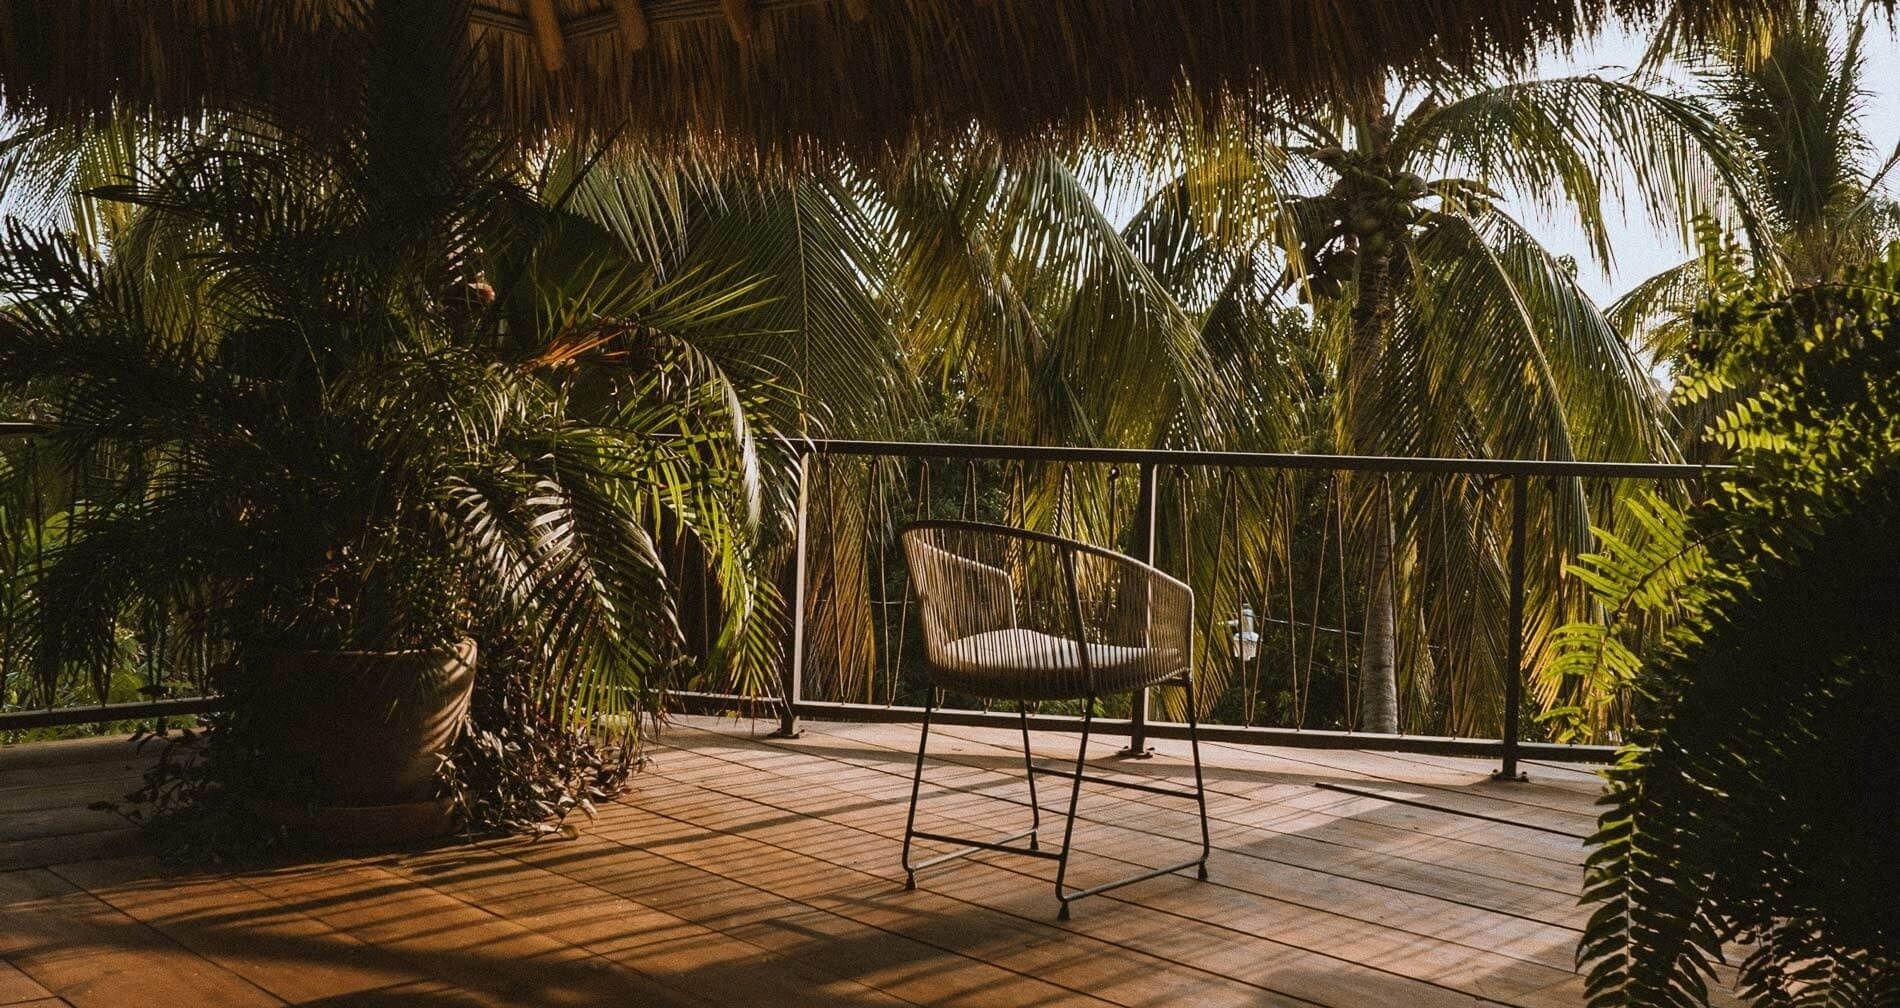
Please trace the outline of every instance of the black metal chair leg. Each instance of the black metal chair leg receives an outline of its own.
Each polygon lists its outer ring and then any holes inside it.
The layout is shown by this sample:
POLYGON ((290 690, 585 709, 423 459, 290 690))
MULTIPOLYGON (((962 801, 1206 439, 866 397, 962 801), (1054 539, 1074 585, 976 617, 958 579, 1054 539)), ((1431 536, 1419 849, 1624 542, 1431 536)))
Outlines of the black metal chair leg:
POLYGON ((1208 879, 1207 861, 1211 851, 1211 842, 1205 795, 1202 765, 1198 741, 1198 720, 1192 672, 1183 673, 1186 714, 1191 754, 1195 779, 1195 792, 1198 808, 1202 841, 1201 856, 1197 871, 1197 878, 1203 881, 1208 879))
POLYGON ((1080 791, 1086 766, 1087 750, 1095 698, 1091 696, 1084 700, 1085 705, 1075 770, 1072 780, 1071 797, 1067 812, 1055 883, 1056 892, 1060 905, 1058 920, 1065 921, 1070 920, 1069 897, 1065 894, 1064 883, 1072 846, 1072 836, 1078 808, 1080 791))
POLYGON ((937 698, 937 689, 931 686, 927 691, 917 756, 914 769, 913 782, 906 822, 901 862, 906 872, 906 890, 915 890, 915 869, 911 863, 911 852, 917 807, 920 791, 930 720, 937 698))
POLYGON ((1039 804, 1036 785, 1036 772, 1031 748, 1027 715, 1027 701, 1019 701, 1019 719, 1021 727, 1025 765, 1032 816, 1031 830, 1029 836, 1029 846, 1031 850, 1039 850, 1039 804))

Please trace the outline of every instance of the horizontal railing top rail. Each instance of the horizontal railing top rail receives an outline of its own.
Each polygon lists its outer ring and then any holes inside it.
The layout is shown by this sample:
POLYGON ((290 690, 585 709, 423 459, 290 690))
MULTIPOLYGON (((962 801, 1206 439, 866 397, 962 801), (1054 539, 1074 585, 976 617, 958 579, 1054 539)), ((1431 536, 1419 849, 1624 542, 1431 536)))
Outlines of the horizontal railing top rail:
POLYGON ((1434 458, 1169 449, 1143 449, 835 439, 815 439, 807 442, 809 452, 820 455, 868 456, 1143 465, 1459 474, 1464 475, 1691 479, 1732 470, 1732 466, 1641 462, 1456 458, 1434 458))
MULTIPOLYGON (((1502 475, 1689 479, 1732 470, 1732 466, 1616 461, 1500 459, 1349 455, 1180 449, 1148 449, 943 442, 916 442, 849 439, 813 439, 804 443, 808 451, 822 455, 893 456, 998 460, 1317 470, 1502 475)), ((53 430, 48 424, 32 421, 0 419, 0 436, 44 434, 53 430)))

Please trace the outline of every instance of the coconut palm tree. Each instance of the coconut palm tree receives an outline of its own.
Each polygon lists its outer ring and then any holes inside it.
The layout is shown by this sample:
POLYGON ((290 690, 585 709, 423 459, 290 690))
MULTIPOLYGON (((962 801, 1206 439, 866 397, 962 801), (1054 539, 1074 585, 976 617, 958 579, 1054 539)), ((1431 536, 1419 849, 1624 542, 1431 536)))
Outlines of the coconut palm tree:
MULTIPOLYGON (((990 439, 1021 442, 1275 450, 1332 446, 1371 454, 1667 458, 1672 444, 1660 394, 1641 366, 1560 264, 1500 207, 1484 180, 1548 192, 1578 207, 1606 258, 1609 229, 1596 204, 1624 164, 1637 164, 1636 184, 1661 216, 1682 217, 1711 204, 1732 173, 1715 126, 1685 103, 1619 82, 1586 78, 1489 88, 1459 80, 1419 89, 1371 112, 1347 107, 1297 123, 1315 142, 1296 148, 1288 137, 1210 130, 1137 152, 1096 152, 1076 158, 1001 156, 979 144, 910 162, 904 175, 868 178, 859 193, 888 235, 896 267, 883 276, 912 361, 942 379, 974 431, 990 439), (1311 328, 1265 325, 1276 306, 1275 273, 1306 281, 1317 301, 1319 350, 1332 375, 1317 397, 1292 361, 1312 358, 1311 328), (1173 167, 1119 232, 1099 204, 1088 171, 1101 169, 1111 187, 1158 176, 1156 164, 1173 167), (1472 333, 1489 337, 1475 353, 1472 333)), ((1367 550, 1374 596, 1360 727, 1397 729, 1398 596, 1442 639, 1455 643, 1477 688, 1451 723, 1471 733, 1493 726, 1504 648, 1488 621, 1469 619, 1472 605, 1501 610, 1505 594, 1496 535, 1479 534, 1487 493, 1477 485, 1394 488, 1436 502, 1431 519, 1367 484, 1354 508, 1367 550), (1468 529, 1410 548, 1403 587, 1393 574, 1398 531, 1468 529)), ((1581 486, 1548 508, 1553 538, 1568 551, 1586 542, 1589 517, 1581 486)), ((1412 653, 1414 711, 1426 706, 1426 648, 1412 653)), ((1268 522, 1274 507, 1249 508, 1268 522)))
MULTIPOLYGON (((1409 81, 1375 93, 1344 95, 1318 109, 1271 109, 1277 129, 1237 131, 1217 117, 1189 124, 1182 184, 1197 209, 1185 216, 1216 242, 1279 246, 1285 258, 1284 283, 1302 286, 1325 338, 1334 391, 1322 435, 1340 451, 1371 455, 1661 460, 1672 456, 1673 444, 1663 397, 1641 362, 1560 261, 1500 204, 1499 188, 1524 193, 1545 210, 1575 215, 1599 260, 1609 263, 1613 252, 1603 201, 1627 185, 1657 220, 1679 227, 1737 192, 1744 171, 1722 128, 1691 103, 1633 82, 1589 76, 1506 83, 1447 74, 1409 81)), ((1415 534, 1428 527, 1480 528, 1481 488, 1360 480, 1349 502, 1368 600, 1359 728, 1381 732, 1400 729, 1398 625, 1415 619, 1455 640, 1460 654, 1491 656, 1490 685, 1502 683, 1500 641, 1468 617, 1471 606, 1495 606, 1503 597, 1494 558, 1422 547, 1415 534)), ((1540 507, 1533 556, 1571 555, 1588 542, 1589 516, 1605 502, 1571 483, 1540 507)), ((1468 730, 1496 717, 1469 711, 1453 722, 1468 730)))
POLYGON ((1900 234, 1900 206, 1882 188, 1900 160, 1900 148, 1881 162, 1862 124, 1865 104, 1865 46, 1872 13, 1865 4, 1846 16, 1837 3, 1804 3, 1792 18, 1769 20, 1752 30, 1652 53, 1652 59, 1679 57, 1700 81, 1707 105, 1740 147, 1750 199, 1761 213, 1761 225, 1738 250, 1716 226, 1700 239, 1701 253, 1636 285, 1608 311, 1621 330, 1636 335, 1645 353, 1659 362, 1678 365, 1692 335, 1692 313, 1715 289, 1721 271, 1744 272, 1783 287, 1823 282, 1877 259, 1900 234))

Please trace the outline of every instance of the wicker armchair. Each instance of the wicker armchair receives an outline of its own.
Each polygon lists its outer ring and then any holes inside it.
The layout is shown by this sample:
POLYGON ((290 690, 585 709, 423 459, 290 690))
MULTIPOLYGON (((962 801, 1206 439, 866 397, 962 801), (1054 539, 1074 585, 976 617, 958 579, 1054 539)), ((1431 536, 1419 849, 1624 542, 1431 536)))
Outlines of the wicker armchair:
POLYGON ((1205 880, 1209 844, 1192 681, 1193 593, 1188 586, 1150 566, 1114 552, 1055 536, 974 522, 923 522, 906 527, 901 537, 919 606, 926 665, 930 680, 902 852, 908 888, 914 888, 916 871, 980 850, 1003 851, 1058 861, 1056 886, 1060 919, 1068 919, 1070 902, 1109 889, 1193 867, 1205 880), (1015 835, 985 840, 926 832, 915 829, 931 715, 943 692, 1018 703, 1031 808, 1030 829, 1015 835), (1201 823, 1201 852, 1195 859, 1077 891, 1065 888, 1076 810, 1083 781, 1195 800, 1201 823), (1194 790, 1138 784, 1087 774, 1086 756, 1095 699, 1171 683, 1186 688, 1189 735, 1195 778, 1194 790), (1036 766, 1029 749, 1027 701, 1084 700, 1080 747, 1073 771, 1036 766), (1052 851, 1041 847, 1037 774, 1069 776, 1071 795, 1060 847, 1052 851), (917 839, 959 845, 959 849, 921 863, 911 863, 912 843, 917 839))

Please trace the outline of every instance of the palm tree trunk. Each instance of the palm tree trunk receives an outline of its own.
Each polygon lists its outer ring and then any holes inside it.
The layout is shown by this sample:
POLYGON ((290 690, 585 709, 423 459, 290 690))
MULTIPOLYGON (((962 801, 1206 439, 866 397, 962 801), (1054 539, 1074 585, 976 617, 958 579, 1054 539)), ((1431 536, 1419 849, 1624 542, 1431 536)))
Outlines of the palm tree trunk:
POLYGON ((1361 653, 1359 730, 1394 734, 1399 730, 1396 681, 1396 614, 1393 565, 1394 537, 1389 495, 1380 487, 1374 515, 1367 576, 1368 613, 1361 653))
MULTIPOLYGON (((1366 481, 1362 486, 1375 496, 1374 506, 1361 512, 1373 515, 1367 558, 1367 619, 1360 657, 1360 691, 1359 730, 1384 733, 1398 732, 1396 665, 1396 621, 1393 576, 1393 526, 1389 497, 1383 481, 1366 481)), ((1391 254, 1362 255, 1359 262, 1359 287, 1352 311, 1353 345, 1348 367, 1353 371, 1348 385, 1351 444, 1354 453, 1371 454, 1380 451, 1374 435, 1377 425, 1374 386, 1380 375, 1393 308, 1391 254)))

